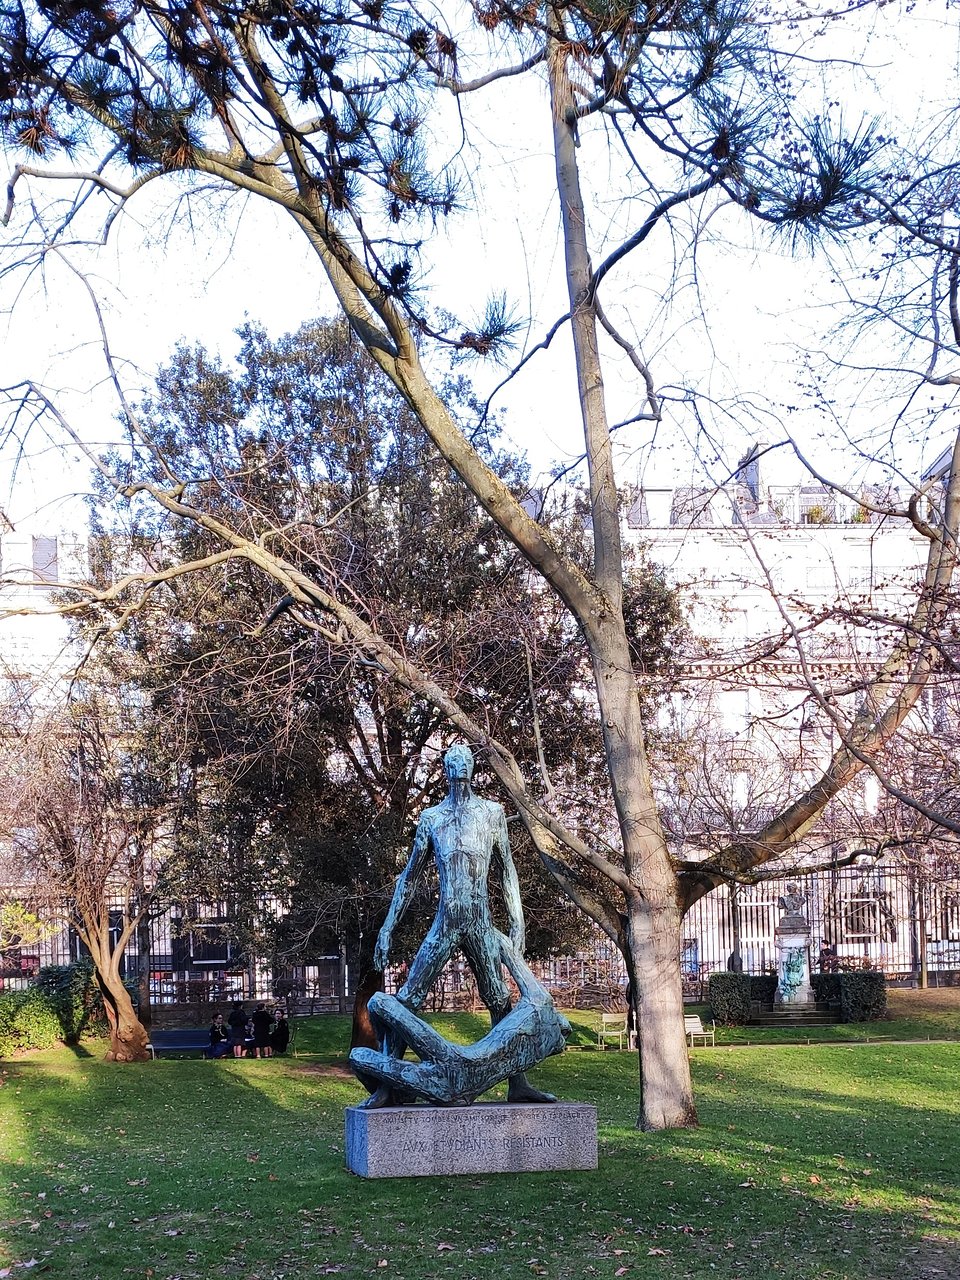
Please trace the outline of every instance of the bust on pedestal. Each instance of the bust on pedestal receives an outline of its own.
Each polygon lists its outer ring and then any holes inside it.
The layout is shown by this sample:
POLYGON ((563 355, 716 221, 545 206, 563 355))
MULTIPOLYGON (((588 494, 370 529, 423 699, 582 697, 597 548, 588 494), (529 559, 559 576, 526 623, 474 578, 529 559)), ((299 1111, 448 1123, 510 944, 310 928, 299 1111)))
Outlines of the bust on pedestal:
POLYGON ((775 931, 775 935, 778 957, 778 985, 775 1000, 778 1005, 799 1005, 813 1003, 815 998, 810 982, 809 948, 811 932, 804 910, 808 895, 801 893, 797 884, 789 882, 786 894, 779 899, 778 905, 783 913, 775 931))

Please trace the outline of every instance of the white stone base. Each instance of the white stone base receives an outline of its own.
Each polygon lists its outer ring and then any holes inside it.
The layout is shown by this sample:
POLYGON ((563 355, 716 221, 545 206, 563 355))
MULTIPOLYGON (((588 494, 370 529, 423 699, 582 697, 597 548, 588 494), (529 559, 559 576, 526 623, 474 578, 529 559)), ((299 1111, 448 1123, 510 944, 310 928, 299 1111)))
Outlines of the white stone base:
POLYGON ((809 951, 810 929, 785 931, 779 926, 775 932, 775 939, 778 951, 778 984, 775 1000, 776 1005, 790 1008, 812 1004, 816 1001, 810 981, 809 951), (792 993, 789 998, 784 998, 782 987, 782 976, 784 972, 786 956, 791 951, 803 951, 803 967, 800 985, 792 993))
POLYGON ((345 1112, 346 1161, 348 1170, 362 1177, 375 1178, 595 1169, 597 1165, 597 1114, 594 1105, 575 1103, 537 1104, 482 1103, 464 1107, 409 1106, 367 1110, 353 1106, 345 1112))

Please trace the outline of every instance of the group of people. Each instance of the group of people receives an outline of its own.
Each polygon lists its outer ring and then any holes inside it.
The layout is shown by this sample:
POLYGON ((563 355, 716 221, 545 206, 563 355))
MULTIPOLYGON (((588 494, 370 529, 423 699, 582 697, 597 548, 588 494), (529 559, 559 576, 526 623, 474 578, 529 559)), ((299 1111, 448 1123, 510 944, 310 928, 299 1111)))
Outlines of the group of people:
POLYGON ((216 1015, 210 1027, 210 1041, 208 1057, 217 1059, 232 1055, 235 1059, 247 1056, 270 1058, 274 1053, 285 1053, 289 1044, 290 1028, 286 1012, 281 1005, 269 1010, 263 1002, 258 1003, 252 1013, 248 1013, 240 1002, 235 1002, 226 1018, 221 1014, 216 1015))

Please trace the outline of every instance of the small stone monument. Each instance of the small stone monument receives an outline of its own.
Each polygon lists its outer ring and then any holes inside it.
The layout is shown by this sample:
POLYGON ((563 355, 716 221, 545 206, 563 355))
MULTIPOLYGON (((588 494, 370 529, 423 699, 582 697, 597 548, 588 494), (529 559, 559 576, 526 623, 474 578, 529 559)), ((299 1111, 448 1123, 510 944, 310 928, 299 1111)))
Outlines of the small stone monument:
POLYGON ((809 948, 811 931, 804 911, 808 895, 801 893, 797 884, 788 882, 786 894, 779 899, 778 905, 783 913, 775 930, 775 935, 778 957, 778 982, 775 1003, 782 1006, 795 1006, 813 1003, 815 998, 810 982, 809 948))

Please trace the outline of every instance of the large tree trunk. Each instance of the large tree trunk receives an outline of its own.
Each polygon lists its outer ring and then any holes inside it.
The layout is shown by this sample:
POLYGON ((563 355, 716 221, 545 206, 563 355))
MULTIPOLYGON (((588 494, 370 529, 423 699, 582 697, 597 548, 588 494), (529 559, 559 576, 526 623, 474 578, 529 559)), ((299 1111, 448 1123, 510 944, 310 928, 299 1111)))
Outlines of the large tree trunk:
POLYGON ((110 1045, 104 1060, 119 1062, 136 1062, 149 1060, 148 1035, 137 1015, 131 996, 124 985, 119 972, 119 954, 111 949, 107 937, 101 940, 88 934, 85 940, 94 963, 97 982, 103 1001, 110 1031, 110 1045))
POLYGON ((138 984, 139 1018, 143 1027, 150 1027, 152 1023, 152 1004, 150 984, 150 975, 152 964, 150 922, 144 917, 137 926, 138 951, 138 984))
POLYGON ((641 1062, 641 1101, 638 1126, 647 1130, 695 1126, 697 1121, 683 1021, 680 951, 680 910, 672 893, 656 902, 650 893, 628 904, 627 928, 632 964, 639 997, 637 1004, 638 1034, 641 1062))
POLYGON ((596 583, 602 593, 600 610, 585 601, 576 613, 590 650, 609 777, 622 840, 624 865, 632 888, 626 893, 627 928, 638 1002, 642 1104, 639 1124, 649 1130, 697 1124, 683 1022, 680 956, 680 915, 676 881, 654 797, 645 746, 644 725, 623 614, 623 564, 619 508, 598 341, 593 279, 576 151, 575 97, 567 69, 568 46, 558 37, 547 44, 557 182, 563 226, 567 284, 589 479, 596 583))
POLYGON ((687 1127, 697 1124, 683 1016, 681 960, 681 914, 675 877, 656 809, 644 746, 639 704, 626 641, 614 635, 606 642, 596 639, 592 645, 608 767, 622 835, 625 866, 633 888, 626 894, 627 936, 636 996, 640 1050, 641 1102, 639 1125, 645 1129, 687 1127))

